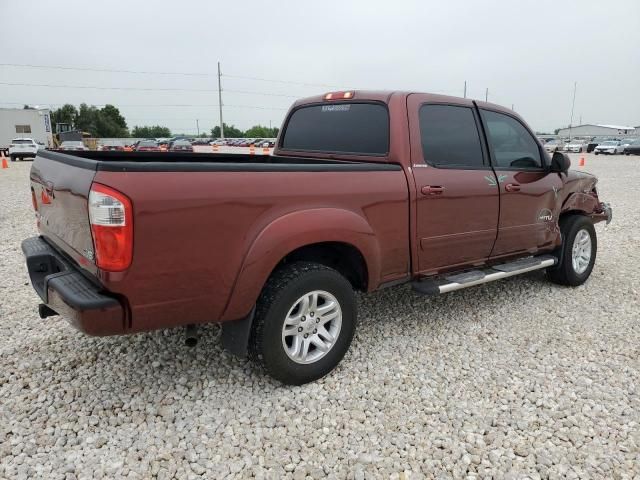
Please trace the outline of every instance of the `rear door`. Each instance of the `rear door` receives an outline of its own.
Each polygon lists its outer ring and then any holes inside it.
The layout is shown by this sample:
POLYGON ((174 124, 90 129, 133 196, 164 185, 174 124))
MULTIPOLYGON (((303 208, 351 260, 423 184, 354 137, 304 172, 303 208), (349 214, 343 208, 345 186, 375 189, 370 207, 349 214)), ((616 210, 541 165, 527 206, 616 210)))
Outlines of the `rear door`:
POLYGON ((415 212, 417 217, 415 222, 418 248, 418 271, 422 274, 429 274, 454 267, 483 264, 488 258, 496 238, 499 212, 499 194, 497 180, 489 164, 488 154, 480 133, 480 120, 472 102, 461 99, 454 103, 437 96, 424 94, 410 94, 407 101, 409 117, 411 146, 411 160, 417 195, 415 212))
POLYGON ((500 192, 500 215, 498 235, 491 257, 509 256, 513 254, 534 253, 542 249, 548 249, 554 246, 559 234, 557 224, 560 206, 556 199, 563 184, 559 174, 550 173, 541 147, 529 129, 516 117, 501 111, 494 111, 484 107, 479 110, 484 124, 492 162, 497 176, 500 192))

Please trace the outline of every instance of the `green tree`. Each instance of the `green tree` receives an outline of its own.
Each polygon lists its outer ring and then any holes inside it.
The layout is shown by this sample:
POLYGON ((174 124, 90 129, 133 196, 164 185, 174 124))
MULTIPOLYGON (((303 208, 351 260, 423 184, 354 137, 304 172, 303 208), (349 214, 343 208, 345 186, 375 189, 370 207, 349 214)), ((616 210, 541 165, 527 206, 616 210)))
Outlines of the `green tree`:
POLYGON ((116 107, 112 105, 106 105, 97 112, 96 123, 96 130, 95 135, 99 137, 127 137, 129 134, 126 122, 124 118, 116 107))
POLYGON ((273 138, 277 137, 278 128, 270 128, 265 126, 257 125, 250 128, 250 129, 245 132, 244 136, 251 138, 273 138))
POLYGON ((88 132, 95 137, 97 131, 98 109, 94 106, 89 106, 85 103, 82 103, 78 109, 78 113, 75 120, 75 128, 83 132, 88 132))
MULTIPOLYGON (((245 136, 244 132, 233 125, 228 125, 224 122, 224 133, 225 137, 230 138, 241 138, 245 136)), ((217 126, 212 129, 211 134, 212 138, 220 138, 220 128, 221 127, 217 126)))
POLYGON ((131 132, 131 136, 135 138, 157 138, 170 137, 172 136, 170 128, 157 125, 155 126, 135 126, 131 132))
POLYGON ((71 126, 75 125, 75 120, 78 114, 78 111, 74 105, 66 104, 61 107, 55 110, 51 111, 50 116, 53 132, 56 132, 56 125, 59 123, 69 124, 71 126))

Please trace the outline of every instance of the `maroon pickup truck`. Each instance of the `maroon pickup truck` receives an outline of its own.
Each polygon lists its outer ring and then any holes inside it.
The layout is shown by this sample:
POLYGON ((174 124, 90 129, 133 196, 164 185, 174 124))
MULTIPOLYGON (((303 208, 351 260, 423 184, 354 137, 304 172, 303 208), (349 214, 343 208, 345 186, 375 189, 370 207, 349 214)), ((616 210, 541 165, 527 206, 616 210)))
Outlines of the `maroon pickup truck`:
POLYGON ((136 152, 39 152, 31 170, 31 188, 40 236, 25 240, 22 246, 33 286, 41 298, 40 317, 59 314, 89 335, 115 335, 185 325, 189 342, 195 343, 195 325, 219 321, 224 346, 237 355, 250 355, 274 377, 288 384, 302 384, 327 374, 339 363, 350 345, 356 325, 354 290, 369 291, 409 282, 418 294, 439 294, 540 269, 555 283, 576 286, 588 279, 596 257, 595 222, 611 219, 611 207, 599 201, 595 176, 570 170, 568 156, 557 152, 550 158, 525 122, 513 112, 496 105, 466 99, 421 93, 356 91, 331 93, 297 101, 288 112, 273 156, 136 152))

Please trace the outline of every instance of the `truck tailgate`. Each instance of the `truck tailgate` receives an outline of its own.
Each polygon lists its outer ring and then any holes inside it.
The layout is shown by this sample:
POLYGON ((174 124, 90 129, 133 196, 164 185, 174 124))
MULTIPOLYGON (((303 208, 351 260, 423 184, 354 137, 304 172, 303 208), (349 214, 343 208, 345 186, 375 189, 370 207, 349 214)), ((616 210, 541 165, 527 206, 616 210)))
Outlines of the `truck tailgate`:
MULTIPOLYGON (((87 200, 95 172, 91 167, 92 163, 85 160, 82 167, 71 162, 53 161, 38 154, 31 169, 31 187, 37 208, 37 215, 40 233, 51 243, 72 258, 79 266, 92 274, 96 273, 92 235, 89 221, 87 200)), ((47 156, 56 155, 52 152, 46 152, 47 156)))

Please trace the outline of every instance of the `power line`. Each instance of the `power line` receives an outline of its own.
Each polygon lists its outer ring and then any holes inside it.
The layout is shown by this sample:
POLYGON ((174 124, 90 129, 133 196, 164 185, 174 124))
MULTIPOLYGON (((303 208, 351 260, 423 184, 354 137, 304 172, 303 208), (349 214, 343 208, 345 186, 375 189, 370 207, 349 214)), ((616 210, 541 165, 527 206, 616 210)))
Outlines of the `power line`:
POLYGON ((173 88, 159 88, 137 87, 104 87, 85 85, 64 85, 42 84, 0 82, 0 85, 17 86, 42 87, 53 88, 62 88, 85 89, 108 90, 120 90, 143 91, 179 91, 202 92, 212 93, 218 90, 204 89, 195 89, 173 88))
POLYGON ((117 69, 106 69, 100 68, 78 67, 60 66, 46 65, 20 64, 6 63, 0 63, 0 66, 11 67, 46 69, 81 71, 102 72, 137 74, 168 75, 191 76, 199 76, 203 77, 212 76, 212 74, 196 72, 170 72, 148 71, 121 70, 117 69))
MULTIPOLYGON (((203 103, 195 104, 115 104, 111 104, 119 108, 128 107, 218 107, 218 104, 201 104, 203 103)), ((225 104, 224 107, 239 108, 257 109, 264 110, 288 110, 288 108, 251 105, 241 105, 225 104)), ((62 106, 70 103, 71 102, 62 103, 40 102, 0 102, 3 105, 35 105, 58 106, 62 106)), ((91 104, 91 106, 100 107, 106 106, 108 104, 91 104)))

